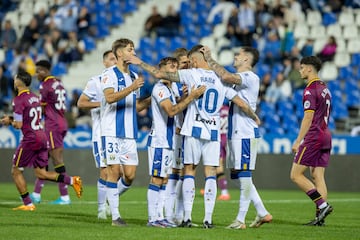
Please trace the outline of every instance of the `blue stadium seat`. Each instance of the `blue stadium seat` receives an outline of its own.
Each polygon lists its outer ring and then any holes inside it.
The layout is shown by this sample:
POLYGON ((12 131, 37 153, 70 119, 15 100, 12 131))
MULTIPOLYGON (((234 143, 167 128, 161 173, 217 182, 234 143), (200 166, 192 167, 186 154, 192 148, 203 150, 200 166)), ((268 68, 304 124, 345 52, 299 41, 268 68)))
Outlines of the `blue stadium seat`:
POLYGON ((196 26, 192 25, 194 24, 188 24, 190 25, 186 25, 184 26, 182 36, 188 38, 190 36, 198 36, 198 35, 197 31, 196 26))
POLYGON ((173 51, 178 48, 183 47, 183 41, 181 37, 174 37, 170 38, 169 48, 171 50, 169 51, 173 51))
POLYGON ((353 71, 351 67, 350 66, 346 66, 344 67, 340 67, 339 70, 338 78, 341 79, 347 79, 353 77, 353 71))
MULTIPOLYGON (((351 66, 354 67, 359 67, 360 65, 360 53, 354 53, 353 55, 352 53, 351 62, 351 66)), ((359 78, 359 75, 358 76, 359 78)))
POLYGON ((199 29, 199 37, 202 38, 208 36, 212 34, 212 28, 209 24, 203 23, 199 29))
POLYGON ((152 49, 153 47, 153 42, 151 38, 149 37, 142 37, 140 40, 139 44, 139 48, 142 50, 147 49, 152 49))
POLYGON ((186 44, 186 48, 189 49, 190 49, 196 45, 198 44, 199 40, 196 36, 191 36, 193 37, 189 37, 185 40, 187 40, 186 44))
POLYGON ((328 129, 329 127, 330 131, 334 131, 336 128, 335 121, 333 117, 331 116, 330 116, 328 124, 328 129))
POLYGON ((332 101, 333 105, 332 114, 335 120, 340 120, 347 119, 349 115, 347 107, 345 103, 337 101, 332 101))
POLYGON ((117 26, 122 23, 124 22, 123 16, 122 15, 120 11, 113 11, 111 15, 110 13, 110 20, 109 22, 110 26, 117 26))
POLYGON ((275 113, 276 110, 275 105, 276 104, 265 102, 267 101, 261 101, 259 106, 261 111, 263 112, 270 113, 275 113))
POLYGON ((335 13, 331 12, 324 12, 322 18, 322 24, 325 26, 332 25, 330 24, 335 24, 337 21, 337 17, 335 13))
POLYGON ((346 105, 349 107, 360 107, 360 94, 359 89, 354 89, 354 90, 347 92, 347 98, 346 105))
POLYGON ((294 107, 291 101, 278 101, 276 104, 277 109, 277 113, 283 118, 285 117, 286 119, 289 115, 293 115, 294 113, 294 107))
POLYGON ((168 39, 165 37, 157 37, 154 42, 153 49, 156 49, 158 52, 160 49, 167 48, 168 48, 168 39))
POLYGON ((269 72, 270 72, 270 68, 269 65, 262 63, 258 63, 256 66, 256 71, 260 78, 261 80, 265 74, 269 72))
POLYGON ((65 63, 60 62, 58 63, 53 67, 51 72, 52 74, 52 75, 60 77, 65 74, 67 73, 67 67, 65 63))
POLYGON ((96 44, 95 40, 91 37, 89 36, 84 37, 83 39, 85 46, 85 51, 88 52, 92 51, 92 50, 96 49, 96 44))
POLYGON ((135 0, 125 0, 125 4, 124 9, 123 8, 124 13, 129 13, 133 12, 137 9, 137 5, 135 0))

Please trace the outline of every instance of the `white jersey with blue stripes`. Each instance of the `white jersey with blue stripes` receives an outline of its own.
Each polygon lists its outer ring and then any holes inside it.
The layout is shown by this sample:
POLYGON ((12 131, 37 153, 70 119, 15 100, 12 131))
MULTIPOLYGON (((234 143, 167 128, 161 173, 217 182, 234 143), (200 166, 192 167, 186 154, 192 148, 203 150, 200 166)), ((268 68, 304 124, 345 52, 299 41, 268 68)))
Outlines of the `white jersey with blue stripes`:
MULTIPOLYGON (((101 75, 100 75, 92 77, 88 82, 83 92, 84 96, 85 95, 89 98, 91 102, 101 102, 104 96, 102 91, 100 81, 101 83, 101 75)), ((92 141, 96 141, 100 142, 101 140, 100 112, 100 107, 96 108, 91 109, 92 127, 92 141)))
POLYGON ((165 99, 170 99, 173 105, 176 105, 175 95, 172 89, 168 87, 162 82, 157 82, 154 86, 151 97, 151 106, 153 118, 151 131, 150 132, 148 142, 148 146, 159 148, 163 148, 174 149, 175 125, 174 117, 169 117, 168 115, 160 105, 162 101, 167 100, 165 99))
MULTIPOLYGON (((228 139, 237 139, 258 138, 260 137, 257 124, 254 120, 249 117, 236 105, 232 103, 230 107, 229 113, 228 132, 228 139)), ((239 74, 242 80, 242 85, 236 85, 235 88, 239 97, 249 104, 253 111, 256 111, 256 108, 259 91, 260 81, 259 77, 254 72, 250 71, 245 71, 247 72, 236 73, 239 74)))
POLYGON ((181 83, 187 84, 190 93, 193 86, 197 86, 206 85, 206 89, 202 97, 194 101, 188 106, 181 132, 182 135, 191 136, 195 138, 213 141, 220 141, 220 110, 223 104, 225 97, 230 100, 236 96, 235 90, 223 84, 219 77, 211 70, 193 68, 191 69, 184 69, 178 71, 181 83))
MULTIPOLYGON (((105 97, 101 109, 101 136, 108 136, 121 138, 136 139, 137 137, 137 125, 136 104, 136 100, 139 96, 139 91, 134 91, 128 95, 124 98, 116 102, 110 104, 105 101, 105 97)), ((103 92, 106 89, 110 88, 114 89, 114 92, 118 92, 125 88, 130 86, 135 78, 137 78, 136 74, 132 72, 130 74, 121 72, 117 67, 118 66, 113 66, 104 70, 101 77, 101 88, 103 92)))

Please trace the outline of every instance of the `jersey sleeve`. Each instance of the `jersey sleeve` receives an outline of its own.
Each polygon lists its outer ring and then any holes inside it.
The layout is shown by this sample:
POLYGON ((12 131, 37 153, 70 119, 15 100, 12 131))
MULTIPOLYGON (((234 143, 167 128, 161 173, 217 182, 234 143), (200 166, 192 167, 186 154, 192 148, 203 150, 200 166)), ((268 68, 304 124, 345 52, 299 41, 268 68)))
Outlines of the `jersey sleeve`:
POLYGON ((250 82, 251 80, 248 76, 247 78, 247 73, 235 73, 238 74, 241 78, 241 86, 244 88, 248 88, 251 84, 250 82))
POLYGON ((316 107, 316 94, 311 91, 310 89, 305 89, 304 91, 303 100, 303 104, 304 112, 309 110, 314 111, 315 111, 316 107))
POLYGON ((237 92, 232 88, 228 86, 224 86, 225 93, 225 97, 229 100, 232 100, 237 94, 237 92))
POLYGON ((104 91, 105 89, 112 88, 115 90, 116 86, 115 82, 116 78, 111 72, 109 69, 105 69, 102 74, 101 77, 101 90, 104 91))
POLYGON ((23 118, 24 105, 22 103, 18 98, 15 98, 13 102, 13 114, 14 120, 18 122, 22 122, 23 118))
POLYGON ((171 94, 169 90, 166 86, 163 85, 161 86, 154 87, 153 94, 153 96, 159 104, 166 99, 169 99, 171 96, 171 94))
POLYGON ((83 89, 83 94, 87 96, 90 100, 96 100, 97 91, 96 86, 96 82, 94 81, 100 81, 99 76, 97 77, 93 77, 88 81, 86 86, 84 90, 83 89))

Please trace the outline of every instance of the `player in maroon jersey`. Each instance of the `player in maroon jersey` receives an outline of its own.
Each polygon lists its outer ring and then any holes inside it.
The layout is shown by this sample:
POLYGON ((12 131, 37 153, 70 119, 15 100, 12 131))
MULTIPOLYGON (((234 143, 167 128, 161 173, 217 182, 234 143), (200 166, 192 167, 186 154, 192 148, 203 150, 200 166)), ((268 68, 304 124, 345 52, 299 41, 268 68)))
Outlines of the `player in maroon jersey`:
POLYGON ((330 156, 331 146, 331 134, 328 127, 328 123, 330 115, 331 103, 331 95, 329 90, 324 82, 319 79, 318 72, 321 68, 321 63, 320 59, 314 56, 311 56, 302 58, 299 72, 302 78, 305 79, 307 85, 303 93, 303 102, 304 114, 299 133, 292 147, 292 151, 296 154, 294 160, 291 171, 291 180, 297 184, 308 196, 315 203, 317 210, 315 219, 305 225, 310 225, 319 226, 324 225, 324 218, 333 211, 332 206, 327 203, 327 189, 324 177, 325 169, 328 165, 330 156), (313 181, 307 178, 304 173, 309 167, 313 181))
POLYGON ((35 209, 26 186, 26 182, 23 175, 23 171, 25 167, 33 167, 37 178, 44 180, 49 180, 73 186, 78 197, 80 197, 82 192, 82 185, 81 178, 77 176, 71 177, 65 174, 60 174, 56 172, 49 172, 45 169, 48 164, 48 140, 41 124, 42 110, 39 98, 34 93, 30 92, 29 87, 31 83, 31 76, 27 72, 21 71, 14 77, 14 89, 18 92, 13 101, 13 117, 6 116, 1 119, 1 122, 6 125, 12 125, 14 128, 21 129, 23 136, 19 146, 17 148, 13 158, 12 174, 14 181, 23 201, 23 205, 13 209, 14 210, 34 211, 35 209))
MULTIPOLYGON (((45 60, 41 60, 36 63, 36 71, 38 80, 41 82, 40 87, 40 98, 43 109, 45 122, 45 129, 50 145, 49 154, 53 163, 55 171, 61 174, 66 174, 66 171, 63 158, 63 145, 65 136, 68 128, 65 116, 66 106, 66 91, 61 80, 51 75, 51 65, 49 61, 45 60)), ((59 187, 60 197, 54 201, 50 202, 52 204, 60 204, 62 205, 71 203, 66 184, 59 183, 59 187)), ((35 185, 34 192, 29 195, 35 203, 40 203, 41 199, 41 190, 45 183, 37 178, 35 185)))

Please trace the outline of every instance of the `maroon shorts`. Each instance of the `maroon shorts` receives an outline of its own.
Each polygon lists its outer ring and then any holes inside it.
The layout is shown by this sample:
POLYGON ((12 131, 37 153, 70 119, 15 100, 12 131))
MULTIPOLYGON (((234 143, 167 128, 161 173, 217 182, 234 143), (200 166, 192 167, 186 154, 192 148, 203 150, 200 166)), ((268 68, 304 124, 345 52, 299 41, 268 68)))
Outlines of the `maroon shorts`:
POLYGON ((66 135, 67 131, 46 131, 47 136, 49 140, 50 149, 63 148, 64 144, 64 139, 66 135))
POLYGON ((23 144, 20 144, 17 148, 14 155, 13 160, 13 166, 20 167, 38 167, 42 168, 47 166, 48 164, 48 149, 44 148, 36 150, 26 148, 25 150, 23 144))
POLYGON ((226 156, 227 142, 227 135, 225 134, 221 134, 220 150, 220 158, 221 158, 225 160, 226 156))
POLYGON ((306 145, 301 144, 298 152, 295 156, 294 159, 294 163, 295 163, 306 166, 313 167, 327 167, 329 162, 330 156, 330 149, 316 149, 310 145, 304 146, 306 145))

